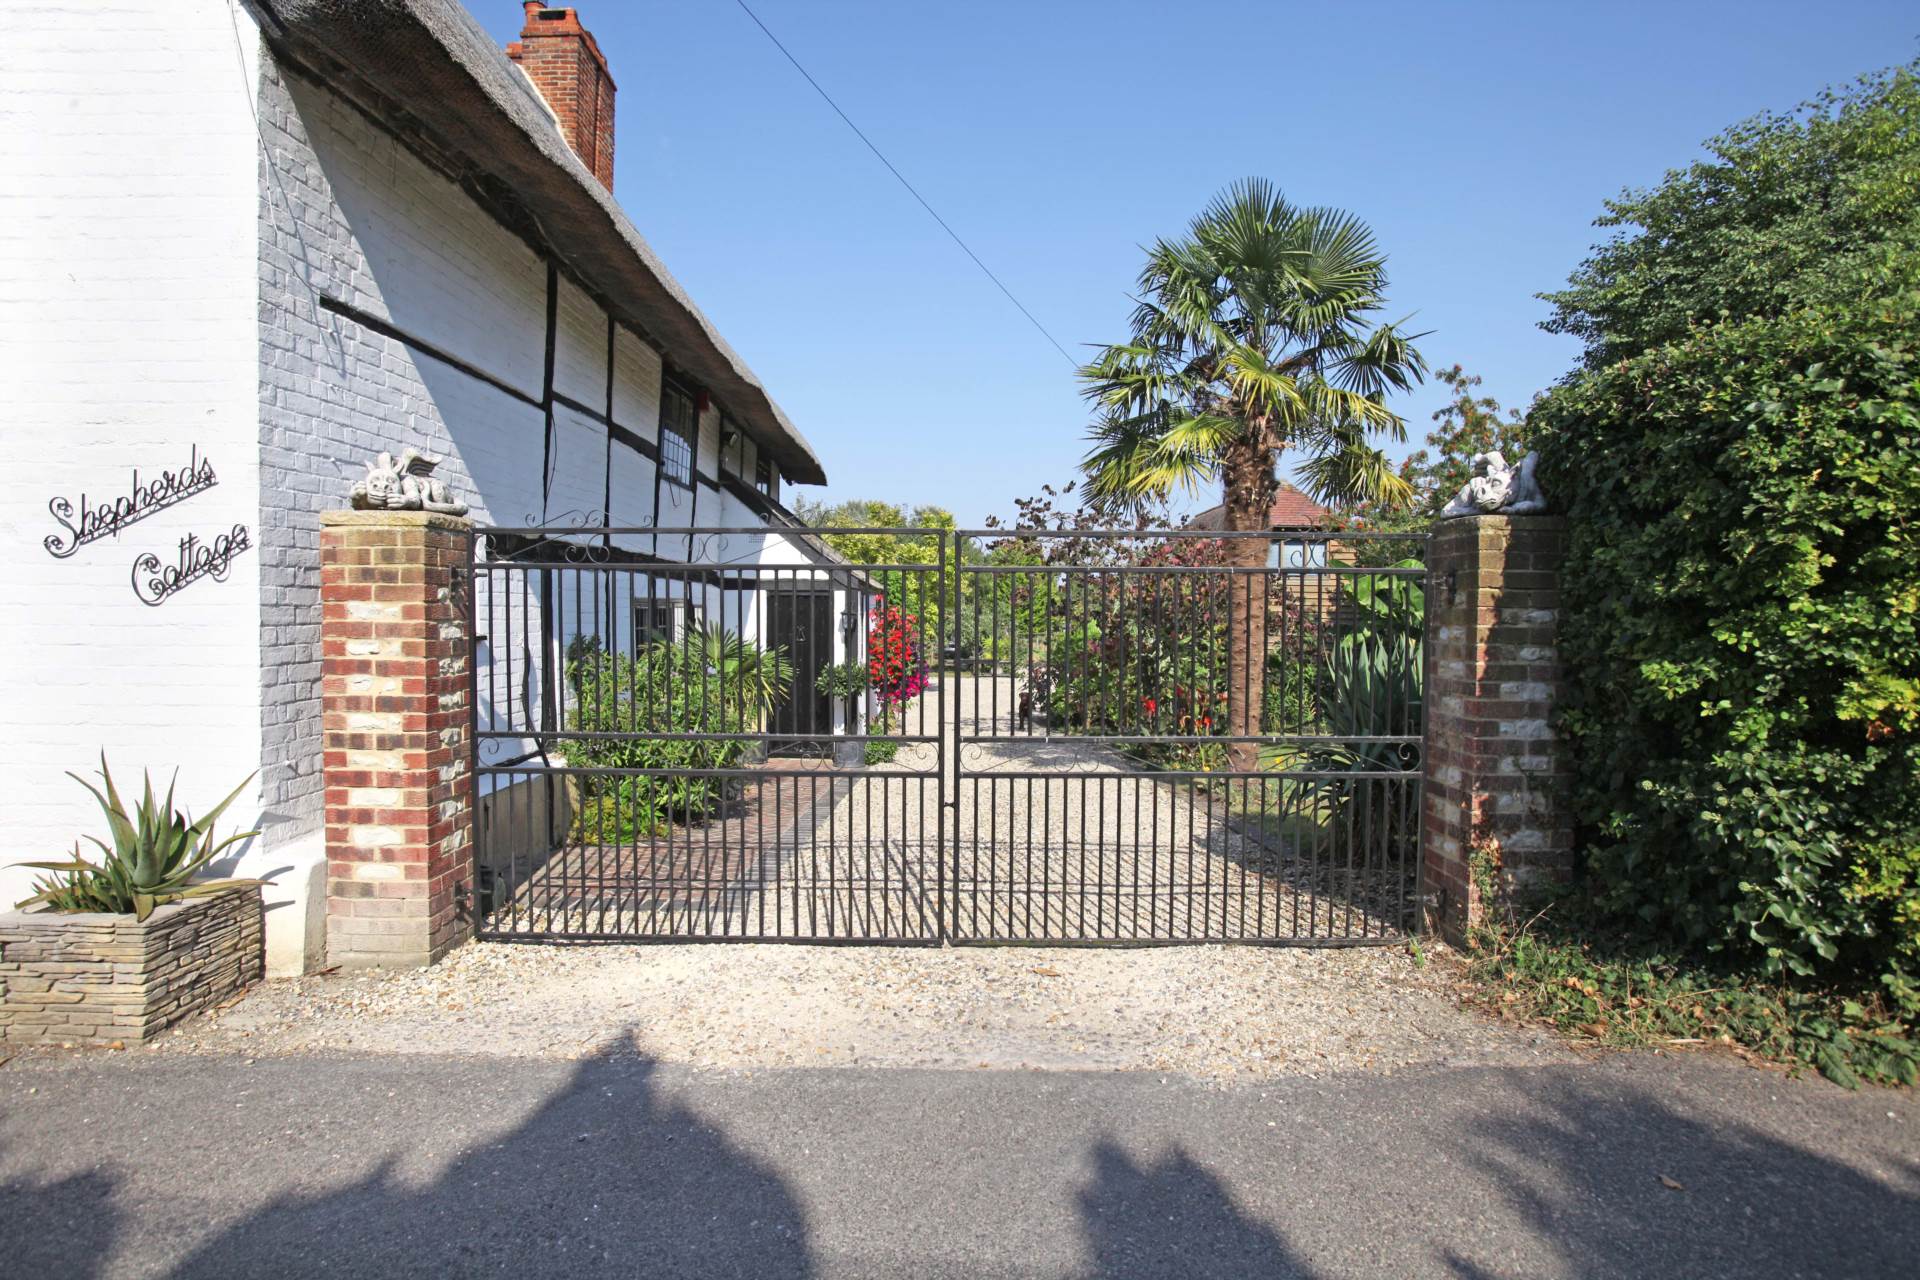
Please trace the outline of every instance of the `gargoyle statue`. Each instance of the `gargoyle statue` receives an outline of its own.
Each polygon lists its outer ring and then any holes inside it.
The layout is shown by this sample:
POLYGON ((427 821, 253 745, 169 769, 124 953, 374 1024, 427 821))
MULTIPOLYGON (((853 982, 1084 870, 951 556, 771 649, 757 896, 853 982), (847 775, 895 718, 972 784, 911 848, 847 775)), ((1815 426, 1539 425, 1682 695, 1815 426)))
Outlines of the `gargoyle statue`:
POLYGON ((431 477, 437 461, 426 457, 413 448, 403 449, 398 459, 383 451, 367 465, 368 475, 353 485, 350 502, 355 510, 420 510, 462 516, 468 512, 467 505, 453 499, 444 482, 431 477))
POLYGON ((1529 452, 1516 466, 1509 466, 1499 451, 1472 455, 1470 479, 1440 513, 1443 518, 1497 513, 1516 514, 1544 512, 1547 505, 1536 476, 1538 454, 1529 452))

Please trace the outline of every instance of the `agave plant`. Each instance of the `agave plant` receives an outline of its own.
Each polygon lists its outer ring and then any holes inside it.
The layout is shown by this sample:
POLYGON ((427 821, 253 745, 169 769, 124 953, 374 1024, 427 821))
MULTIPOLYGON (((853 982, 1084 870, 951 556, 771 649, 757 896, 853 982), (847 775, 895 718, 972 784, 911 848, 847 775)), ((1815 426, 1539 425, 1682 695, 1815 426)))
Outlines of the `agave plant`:
POLYGON ((68 774, 92 793, 106 815, 113 844, 88 836, 104 855, 97 863, 82 856, 77 843, 71 860, 18 864, 56 874, 37 878, 34 895, 16 904, 20 908, 42 903, 55 911, 131 914, 143 922, 159 904, 264 883, 260 880, 234 879, 194 880, 196 876, 230 846, 259 833, 250 830, 216 841, 212 825, 253 779, 251 774, 225 799, 197 821, 174 808, 172 784, 163 801, 156 803, 150 776, 145 777, 144 793, 135 812, 130 816, 112 780, 103 753, 100 770, 104 792, 76 774, 68 774))
POLYGON ((1387 633, 1364 633, 1343 637, 1326 657, 1321 704, 1330 735, 1343 740, 1367 763, 1358 767, 1398 770, 1414 767, 1419 755, 1409 744, 1357 743, 1351 739, 1418 735, 1421 722, 1423 690, 1421 644, 1410 636, 1387 633))

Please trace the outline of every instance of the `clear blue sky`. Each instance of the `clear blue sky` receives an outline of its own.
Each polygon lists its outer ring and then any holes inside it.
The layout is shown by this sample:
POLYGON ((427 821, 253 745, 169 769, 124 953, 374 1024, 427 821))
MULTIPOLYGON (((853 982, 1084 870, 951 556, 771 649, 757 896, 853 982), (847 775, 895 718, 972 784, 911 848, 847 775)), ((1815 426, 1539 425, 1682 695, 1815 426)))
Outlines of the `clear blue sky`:
MULTIPOLYGON (((1123 337, 1141 243, 1178 230, 1226 182, 1253 173, 1276 179, 1297 203, 1344 206, 1369 221, 1390 257, 1392 314, 1413 313, 1431 364, 1462 363, 1505 403, 1523 404, 1569 367, 1573 344, 1540 331, 1538 292, 1558 286, 1594 241, 1602 200, 1693 159, 1704 139, 1761 108, 1788 108, 1823 87, 1920 53, 1920 10, 1907 3, 1359 4, 1057 2, 922 4, 862 0, 747 0, 769 27, 1069 351, 1123 337)), ((650 242, 815 445, 833 483, 801 494, 940 504, 969 524, 1075 472, 1087 416, 1069 367, 881 167, 732 0, 579 0, 618 83, 616 194, 650 242)), ((503 44, 521 27, 515 0, 466 0, 503 44)), ((1417 441, 1442 397, 1432 385, 1396 404, 1417 441)))

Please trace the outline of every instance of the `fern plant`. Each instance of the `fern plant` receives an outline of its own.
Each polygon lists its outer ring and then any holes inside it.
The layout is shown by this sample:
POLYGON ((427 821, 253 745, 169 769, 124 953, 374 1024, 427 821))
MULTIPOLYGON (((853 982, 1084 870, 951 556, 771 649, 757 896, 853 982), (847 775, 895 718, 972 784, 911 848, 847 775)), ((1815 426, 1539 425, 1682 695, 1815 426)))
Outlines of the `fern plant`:
POLYGON ((102 754, 100 772, 104 791, 75 774, 68 774, 92 793, 106 815, 113 843, 86 836, 104 855, 96 863, 82 856, 77 843, 71 860, 18 864, 54 874, 37 878, 34 894, 16 906, 43 905, 55 911, 131 914, 143 922, 159 904, 266 883, 248 879, 194 879, 226 849, 259 833, 247 830, 216 841, 213 825, 253 778, 251 774, 225 799, 196 821, 175 808, 172 783, 163 801, 156 803, 150 775, 144 775, 144 791, 136 810, 130 815, 116 788, 102 754))

